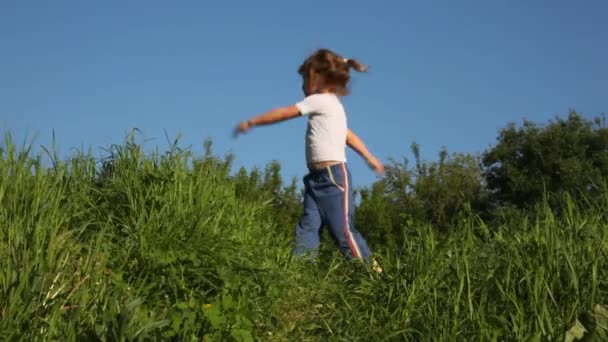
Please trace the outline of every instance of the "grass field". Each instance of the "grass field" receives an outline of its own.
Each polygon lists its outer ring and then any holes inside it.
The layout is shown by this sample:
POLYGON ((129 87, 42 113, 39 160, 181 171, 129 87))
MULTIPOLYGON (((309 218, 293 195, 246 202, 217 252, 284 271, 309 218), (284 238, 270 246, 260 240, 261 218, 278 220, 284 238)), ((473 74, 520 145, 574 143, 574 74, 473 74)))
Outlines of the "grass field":
POLYGON ((325 341, 515 340, 519 341, 574 340, 582 335, 593 340, 608 340, 608 198, 583 210, 568 200, 558 215, 541 206, 532 217, 514 217, 501 226, 490 228, 475 217, 463 217, 450 235, 438 235, 431 226, 404 227, 407 243, 398 251, 388 251, 377 256, 385 272, 379 275, 357 263, 345 261, 328 246, 318 264, 311 265, 292 256, 291 249, 293 227, 278 226, 270 220, 268 201, 246 201, 237 197, 227 171, 212 158, 195 159, 191 152, 174 147, 164 153, 145 153, 136 145, 113 146, 109 150, 113 162, 102 165, 86 152, 61 161, 52 152, 36 154, 15 146, 7 134, 0 159, 0 336, 1 340, 86 340, 325 341), (55 159, 46 167, 43 158, 55 159))

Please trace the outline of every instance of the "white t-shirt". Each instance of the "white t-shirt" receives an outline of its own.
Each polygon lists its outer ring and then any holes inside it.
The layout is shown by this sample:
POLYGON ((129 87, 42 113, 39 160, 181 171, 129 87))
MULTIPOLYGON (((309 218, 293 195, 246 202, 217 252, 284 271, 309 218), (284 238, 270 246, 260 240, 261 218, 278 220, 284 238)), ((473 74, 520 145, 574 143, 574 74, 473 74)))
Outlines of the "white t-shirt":
POLYGON ((326 161, 335 161, 346 162, 346 152, 347 120, 344 108, 338 96, 331 93, 312 94, 296 104, 302 115, 308 115, 308 126, 306 134, 306 158, 307 164, 326 161))

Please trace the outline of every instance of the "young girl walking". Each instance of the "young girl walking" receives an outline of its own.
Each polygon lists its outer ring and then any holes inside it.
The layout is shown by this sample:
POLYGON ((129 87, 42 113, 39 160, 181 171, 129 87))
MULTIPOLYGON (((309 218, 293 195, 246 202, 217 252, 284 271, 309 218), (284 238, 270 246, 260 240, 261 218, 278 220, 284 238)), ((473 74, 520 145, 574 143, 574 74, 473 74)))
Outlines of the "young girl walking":
MULTIPOLYGON (((362 140, 348 128, 345 110, 339 97, 349 94, 347 86, 350 79, 350 69, 365 73, 366 67, 354 59, 345 58, 328 49, 320 49, 308 57, 298 69, 303 81, 302 89, 305 95, 302 100, 290 106, 276 108, 260 115, 239 123, 235 130, 235 135, 242 134, 254 127, 273 124, 301 116, 308 116, 305 151, 306 161, 309 171, 303 180, 305 188, 304 211, 295 228, 296 242, 294 253, 299 256, 307 255, 316 256, 320 240, 322 226, 326 226, 342 254, 350 259, 360 259, 366 262, 370 259, 371 251, 366 241, 354 226, 354 201, 352 189, 351 173, 346 162, 346 146, 350 147, 365 159, 370 168, 380 175, 385 171, 381 162, 369 152, 362 140)), ((374 259, 373 267, 376 272, 383 272, 374 259)))

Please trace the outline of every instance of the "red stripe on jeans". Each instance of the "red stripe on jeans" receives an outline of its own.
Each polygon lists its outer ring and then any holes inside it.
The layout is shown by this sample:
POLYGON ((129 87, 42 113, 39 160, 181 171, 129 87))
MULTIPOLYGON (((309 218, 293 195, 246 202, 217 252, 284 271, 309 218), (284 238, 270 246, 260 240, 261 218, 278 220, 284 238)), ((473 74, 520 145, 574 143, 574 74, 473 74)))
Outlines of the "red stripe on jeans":
POLYGON ((352 252, 355 258, 359 258, 360 256, 357 249, 356 244, 350 232, 349 226, 348 215, 348 193, 347 176, 345 168, 344 163, 341 164, 341 169, 343 173, 343 186, 344 192, 343 190, 344 196, 343 202, 344 210, 344 232, 347 239, 352 252))

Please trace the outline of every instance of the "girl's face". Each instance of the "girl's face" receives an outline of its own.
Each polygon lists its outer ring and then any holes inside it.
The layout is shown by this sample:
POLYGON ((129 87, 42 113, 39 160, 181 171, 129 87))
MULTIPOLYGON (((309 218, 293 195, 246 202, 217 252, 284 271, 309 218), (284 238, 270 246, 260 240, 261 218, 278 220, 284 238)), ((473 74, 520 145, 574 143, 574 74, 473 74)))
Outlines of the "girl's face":
POLYGON ((312 72, 308 72, 303 78, 302 89, 306 97, 313 94, 319 91, 319 87, 318 83, 319 79, 316 74, 312 72))
POLYGON ((312 94, 313 93, 312 84, 309 74, 308 76, 303 77, 302 90, 305 96, 308 96, 312 94))

